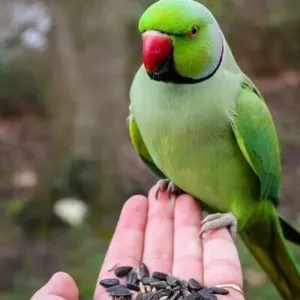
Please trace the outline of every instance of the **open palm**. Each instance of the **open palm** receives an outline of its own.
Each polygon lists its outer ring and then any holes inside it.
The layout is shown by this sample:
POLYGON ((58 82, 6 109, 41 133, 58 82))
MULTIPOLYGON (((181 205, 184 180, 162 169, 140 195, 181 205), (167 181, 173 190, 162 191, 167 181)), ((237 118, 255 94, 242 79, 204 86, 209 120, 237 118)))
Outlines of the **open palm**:
MULTIPOLYGON (((150 271, 159 271, 170 274, 183 279, 194 278, 205 285, 210 286, 226 284, 233 284, 242 288, 242 273, 237 250, 227 230, 222 229, 205 233, 202 240, 198 237, 202 217, 202 213, 197 203, 191 196, 181 195, 174 201, 168 200, 166 194, 161 194, 160 199, 155 201, 155 187, 150 190, 148 198, 141 196, 134 196, 127 201, 124 206, 114 235, 101 270, 98 280, 111 277, 113 273, 108 269, 113 265, 129 265, 137 268, 142 261, 149 267, 150 271)), ((46 285, 33 296, 32 300, 79 300, 78 291, 73 280, 66 273, 57 273, 46 285)), ((229 289, 231 293, 227 296, 218 296, 218 299, 229 300, 244 300, 243 296, 237 290, 229 289)), ((97 284, 93 300, 107 299, 107 294, 104 288, 97 284)))

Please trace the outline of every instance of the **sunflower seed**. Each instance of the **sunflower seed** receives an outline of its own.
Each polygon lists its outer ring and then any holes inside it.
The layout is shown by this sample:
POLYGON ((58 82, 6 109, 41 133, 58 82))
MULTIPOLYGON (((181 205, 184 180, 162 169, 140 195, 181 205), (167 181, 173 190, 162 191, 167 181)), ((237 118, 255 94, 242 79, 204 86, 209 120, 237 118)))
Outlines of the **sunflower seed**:
POLYGON ((170 300, 175 300, 179 299, 181 291, 180 293, 180 290, 176 290, 175 293, 173 290, 173 293, 171 297, 170 296, 170 300))
POLYGON ((182 287, 180 286, 176 286, 172 288, 172 292, 179 291, 183 290, 182 289, 182 287))
POLYGON ((114 278, 106 278, 108 279, 104 279, 100 280, 99 284, 104 287, 107 288, 118 285, 120 285, 120 281, 118 279, 114 278))
POLYGON ((184 300, 205 300, 204 296, 198 293, 194 293, 189 295, 185 297, 184 296, 184 300))
POLYGON ((167 274, 160 272, 153 272, 152 275, 152 277, 157 279, 160 280, 167 280, 165 279, 169 276, 167 274))
POLYGON ((145 285, 150 285, 151 282, 157 281, 158 280, 150 277, 143 277, 141 280, 141 282, 145 285))
POLYGON ((152 287, 156 288, 157 290, 166 289, 167 287, 167 286, 166 282, 162 281, 153 281, 155 282, 151 282, 150 285, 152 287))
POLYGON ((133 271, 132 271, 126 276, 126 283, 132 284, 136 284, 137 280, 137 272, 133 271))
POLYGON ((188 287, 190 291, 197 291, 201 289, 202 287, 199 282, 195 279, 194 278, 190 278, 188 281, 188 287))
POLYGON ((107 292, 109 293, 113 291, 119 287, 119 286, 126 287, 125 285, 119 284, 118 285, 114 285, 106 289, 107 292))
POLYGON ((180 284, 180 280, 177 278, 173 276, 169 276, 171 275, 167 276, 166 280, 169 285, 173 286, 178 285, 180 284))
POLYGON ((210 287, 209 290, 211 290, 213 294, 226 295, 230 294, 229 293, 229 291, 223 288, 217 287, 210 287))
POLYGON ((116 286, 112 286, 106 289, 106 290, 108 293, 112 292, 121 287, 123 288, 127 288, 126 287, 125 285, 114 285, 116 286))
POLYGON ((137 270, 133 270, 132 266, 120 266, 114 270, 116 276, 120 278, 126 277, 125 284, 120 284, 120 280, 116 278, 109 278, 103 279, 98 283, 102 286, 106 288, 110 300, 129 300, 133 299, 140 300, 217 300, 217 295, 228 295, 229 291, 220 287, 210 287, 202 286, 196 279, 191 278, 187 281, 162 272, 154 271, 150 277, 149 270, 145 264, 141 263, 137 270))
POLYGON ((116 267, 115 272, 114 270, 116 276, 120 278, 125 277, 127 276, 129 272, 133 269, 131 266, 121 266, 117 268, 116 267))
POLYGON ((149 293, 143 295, 142 299, 145 300, 150 300, 151 299, 152 300, 154 296, 154 293, 150 291, 151 292, 147 292, 149 293))
POLYGON ((187 289, 183 289, 182 291, 182 295, 185 297, 189 296, 191 294, 187 289))
POLYGON ((131 296, 132 294, 128 288, 127 287, 119 286, 121 285, 115 287, 118 287, 110 293, 110 296, 118 297, 123 296, 131 296))
POLYGON ((207 287, 202 287, 199 291, 199 293, 203 294, 201 295, 213 294, 213 291, 207 287))
POLYGON ((188 287, 188 282, 185 280, 181 280, 180 284, 183 289, 187 289, 188 287))
POLYGON ((129 283, 127 283, 126 286, 128 289, 135 291, 140 291, 140 288, 136 285, 129 283))
POLYGON ((138 268, 138 273, 139 279, 142 279, 144 277, 149 277, 150 275, 148 267, 143 263, 142 262, 138 268))
POLYGON ((217 300, 217 297, 215 295, 211 294, 205 294, 207 295, 203 295, 204 299, 205 300, 217 300))
POLYGON ((164 290, 160 290, 154 293, 154 294, 151 299, 152 300, 158 300, 162 297, 165 296, 169 296, 170 292, 170 291, 166 289, 164 290))

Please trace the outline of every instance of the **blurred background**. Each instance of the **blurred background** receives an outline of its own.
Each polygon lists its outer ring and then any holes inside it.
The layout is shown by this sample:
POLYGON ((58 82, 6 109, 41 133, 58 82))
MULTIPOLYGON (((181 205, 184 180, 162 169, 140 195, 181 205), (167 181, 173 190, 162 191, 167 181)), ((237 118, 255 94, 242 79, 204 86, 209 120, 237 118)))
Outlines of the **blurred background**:
MULTIPOLYGON (((128 91, 134 74, 141 62, 141 41, 137 29, 137 23, 141 13, 153 2, 148 0, 111 1, 107 0, 0 0, 0 229, 0 300, 27 300, 57 269, 69 272, 78 282, 82 300, 92 299, 96 277, 124 200, 134 193, 145 193, 156 180, 138 159, 129 141, 125 119, 128 112, 128 91)), ((212 10, 224 31, 239 64, 254 81, 265 97, 274 118, 281 141, 283 168, 283 192, 280 210, 285 217, 299 228, 300 222, 300 105, 300 2, 292 0, 228 0, 218 1, 202 1, 212 10)), ((246 299, 280 299, 267 278, 241 244, 240 251, 245 277, 246 299)), ((293 248, 297 258, 300 263, 300 249, 293 248)))

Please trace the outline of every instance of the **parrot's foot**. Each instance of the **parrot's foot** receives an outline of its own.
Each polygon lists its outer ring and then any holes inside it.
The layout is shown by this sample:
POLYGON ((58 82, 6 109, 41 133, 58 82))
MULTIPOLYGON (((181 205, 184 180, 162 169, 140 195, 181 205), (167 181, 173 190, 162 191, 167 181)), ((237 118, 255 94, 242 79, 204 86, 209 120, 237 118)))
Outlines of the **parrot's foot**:
POLYGON ((175 197, 182 192, 173 182, 168 179, 160 179, 157 184, 157 188, 155 196, 156 200, 158 200, 159 193, 166 191, 167 191, 168 199, 173 199, 171 198, 175 197))
POLYGON ((213 214, 206 216, 202 222, 201 221, 201 226, 200 237, 202 237, 203 233, 212 230, 227 227, 232 238, 235 240, 237 232, 237 220, 235 216, 231 213, 225 213, 223 214, 219 213, 215 213, 217 214, 213 214))

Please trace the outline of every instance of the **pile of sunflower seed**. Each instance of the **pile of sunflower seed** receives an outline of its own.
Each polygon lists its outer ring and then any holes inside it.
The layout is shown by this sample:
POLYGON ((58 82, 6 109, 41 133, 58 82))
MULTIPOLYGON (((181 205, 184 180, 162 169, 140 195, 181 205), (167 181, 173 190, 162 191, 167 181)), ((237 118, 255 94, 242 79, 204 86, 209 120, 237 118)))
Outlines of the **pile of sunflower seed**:
POLYGON ((225 289, 217 287, 207 287, 200 284, 196 279, 192 278, 186 280, 182 280, 173 276, 160 272, 153 272, 151 277, 148 268, 143 262, 136 271, 130 266, 121 266, 115 269, 114 272, 117 278, 108 278, 100 281, 100 285, 104 287, 109 295, 109 300, 129 300, 133 299, 140 300, 217 300, 217 295, 228 295, 229 291, 225 289), (122 284, 118 278, 125 278, 125 283, 122 284))

